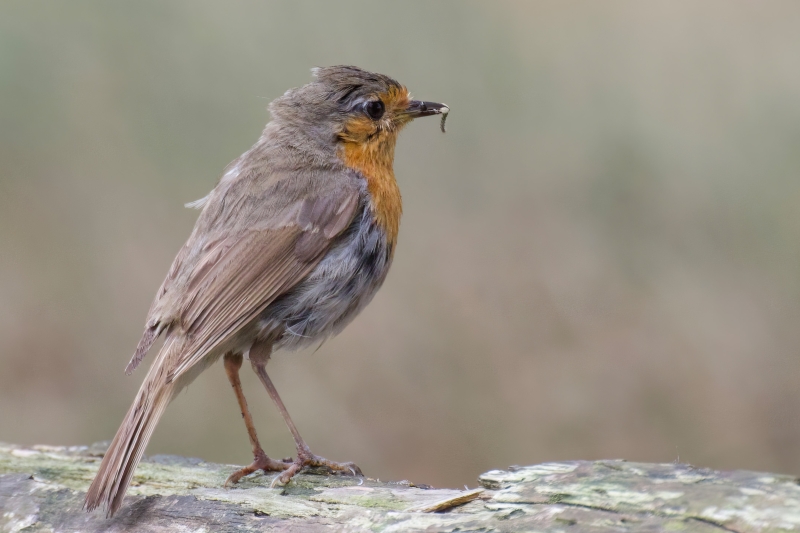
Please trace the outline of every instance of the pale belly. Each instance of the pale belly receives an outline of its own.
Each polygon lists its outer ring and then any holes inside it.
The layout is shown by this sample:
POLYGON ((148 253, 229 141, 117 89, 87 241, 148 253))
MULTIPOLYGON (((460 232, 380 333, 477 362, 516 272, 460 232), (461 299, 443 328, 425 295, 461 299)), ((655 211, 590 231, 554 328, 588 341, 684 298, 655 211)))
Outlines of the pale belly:
POLYGON ((341 239, 305 280, 267 307, 260 317, 258 325, 259 338, 275 338, 274 348, 296 349, 325 339, 340 332, 371 300, 384 281, 391 263, 392 253, 384 232, 374 223, 371 211, 364 207, 341 239))

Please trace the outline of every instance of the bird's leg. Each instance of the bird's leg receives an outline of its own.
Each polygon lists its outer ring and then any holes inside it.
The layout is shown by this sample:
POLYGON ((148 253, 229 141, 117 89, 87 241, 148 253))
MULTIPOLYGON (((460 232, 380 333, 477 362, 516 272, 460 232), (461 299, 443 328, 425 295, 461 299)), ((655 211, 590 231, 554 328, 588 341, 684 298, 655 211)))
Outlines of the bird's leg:
POLYGON ((268 457, 263 450, 258 440, 254 424, 243 393, 238 371, 242 365, 243 358, 242 354, 227 353, 224 357, 224 367, 229 380, 233 388, 239 404, 242 416, 246 426, 254 457, 253 463, 235 472, 225 481, 225 486, 237 483, 241 478, 259 470, 267 471, 283 471, 287 469, 293 464, 291 460, 285 461, 277 461, 268 457))
POLYGON ((286 484, 298 472, 305 467, 324 467, 335 473, 344 475, 363 476, 360 468, 352 462, 342 463, 334 462, 313 454, 300 435, 274 385, 266 372, 266 366, 271 354, 271 342, 256 342, 251 349, 249 355, 252 367, 266 388, 268 393, 278 408, 294 439, 297 451, 297 459, 273 481, 273 486, 277 483, 286 484))

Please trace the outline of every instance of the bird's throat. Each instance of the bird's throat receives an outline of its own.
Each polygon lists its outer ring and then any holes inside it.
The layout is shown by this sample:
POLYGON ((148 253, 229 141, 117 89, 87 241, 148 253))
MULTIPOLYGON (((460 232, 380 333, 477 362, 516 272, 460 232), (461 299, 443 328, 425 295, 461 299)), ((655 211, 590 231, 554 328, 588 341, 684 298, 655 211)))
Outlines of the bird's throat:
POLYGON ((389 244, 394 245, 397 238, 402 210, 402 203, 400 191, 393 172, 394 142, 384 142, 363 143, 345 142, 342 149, 341 158, 346 166, 359 172, 366 180, 376 223, 385 231, 389 244))

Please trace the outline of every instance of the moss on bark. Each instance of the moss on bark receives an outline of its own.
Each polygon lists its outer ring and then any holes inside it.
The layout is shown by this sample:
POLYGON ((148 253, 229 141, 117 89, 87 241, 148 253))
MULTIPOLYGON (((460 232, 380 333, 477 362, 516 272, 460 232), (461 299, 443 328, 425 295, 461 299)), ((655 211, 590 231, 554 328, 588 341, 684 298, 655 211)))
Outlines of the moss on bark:
POLYGON ((148 457, 140 464, 122 510, 110 521, 100 513, 88 514, 81 509, 83 497, 101 459, 104 446, 74 447, 39 446, 28 448, 0 444, 0 532, 78 531, 197 532, 260 531, 444 532, 465 531, 566 531, 612 532, 628 531, 759 532, 800 531, 800 487, 795 477, 742 471, 721 472, 679 464, 647 464, 618 461, 580 461, 546 464, 487 472, 478 478, 482 488, 471 491, 417 487, 408 482, 388 482, 311 474, 298 475, 287 487, 270 488, 271 476, 253 475, 229 490, 221 486, 234 467, 172 456, 148 457))

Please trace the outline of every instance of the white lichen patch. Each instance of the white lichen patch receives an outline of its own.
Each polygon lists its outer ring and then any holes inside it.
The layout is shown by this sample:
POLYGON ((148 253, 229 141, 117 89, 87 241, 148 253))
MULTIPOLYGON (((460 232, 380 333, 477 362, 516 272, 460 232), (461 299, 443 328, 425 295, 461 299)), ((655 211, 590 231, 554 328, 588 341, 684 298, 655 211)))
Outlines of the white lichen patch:
POLYGON ((657 478, 652 480, 652 483, 656 484, 673 483, 677 482, 685 485, 694 484, 709 480, 713 478, 707 474, 696 471, 688 470, 678 470, 671 478, 657 478))
POLYGON ((12 456, 26 458, 38 456, 40 452, 30 449, 14 449, 10 452, 12 456))
POLYGON ((685 493, 677 491, 645 491, 633 489, 620 484, 600 483, 564 483, 556 485, 537 484, 533 487, 522 485, 514 485, 495 494, 493 498, 495 501, 510 502, 519 502, 529 500, 531 492, 541 495, 555 503, 564 501, 583 505, 607 508, 617 507, 623 505, 635 507, 644 510, 653 510, 660 506, 662 502, 681 498, 685 493))
POLYGON ((512 471, 494 470, 485 473, 478 477, 479 482, 487 488, 493 489, 502 487, 505 485, 552 479, 555 476, 570 474, 578 468, 578 464, 574 463, 544 463, 539 465, 518 468, 512 471))
POLYGON ((739 508, 730 507, 726 508, 709 507, 703 510, 701 516, 724 524, 732 522, 745 524, 758 530, 771 528, 793 531, 800 529, 800 509, 793 507, 782 507, 764 508, 747 505, 739 508))
POLYGON ((309 500, 339 505, 352 505, 370 508, 377 508, 389 510, 403 510, 411 506, 434 502, 435 500, 458 495, 460 491, 442 490, 433 492, 415 488, 392 489, 358 486, 323 488, 315 494, 308 497, 309 500))
POLYGON ((490 488, 498 488, 502 486, 502 484, 506 482, 508 472, 501 470, 492 470, 479 476, 479 482, 483 485, 490 488))
POLYGON ((0 521, 0 531, 11 533, 17 533, 35 524, 38 518, 37 514, 18 515, 13 512, 7 512, 2 515, 2 519, 0 521))
POLYGON ((9 497, 5 498, 0 498, 0 531, 16 533, 24 530, 35 524, 38 519, 39 508, 35 501, 26 495, 20 494, 13 494, 9 497))
POLYGON ((763 490, 759 489, 746 487, 743 487, 738 490, 744 495, 749 496, 758 496, 767 494, 767 492, 763 490))
POLYGON ((524 467, 510 473, 509 479, 522 481, 530 479, 533 477, 544 477, 556 474, 565 474, 574 472, 579 465, 571 463, 544 463, 539 465, 524 467))

